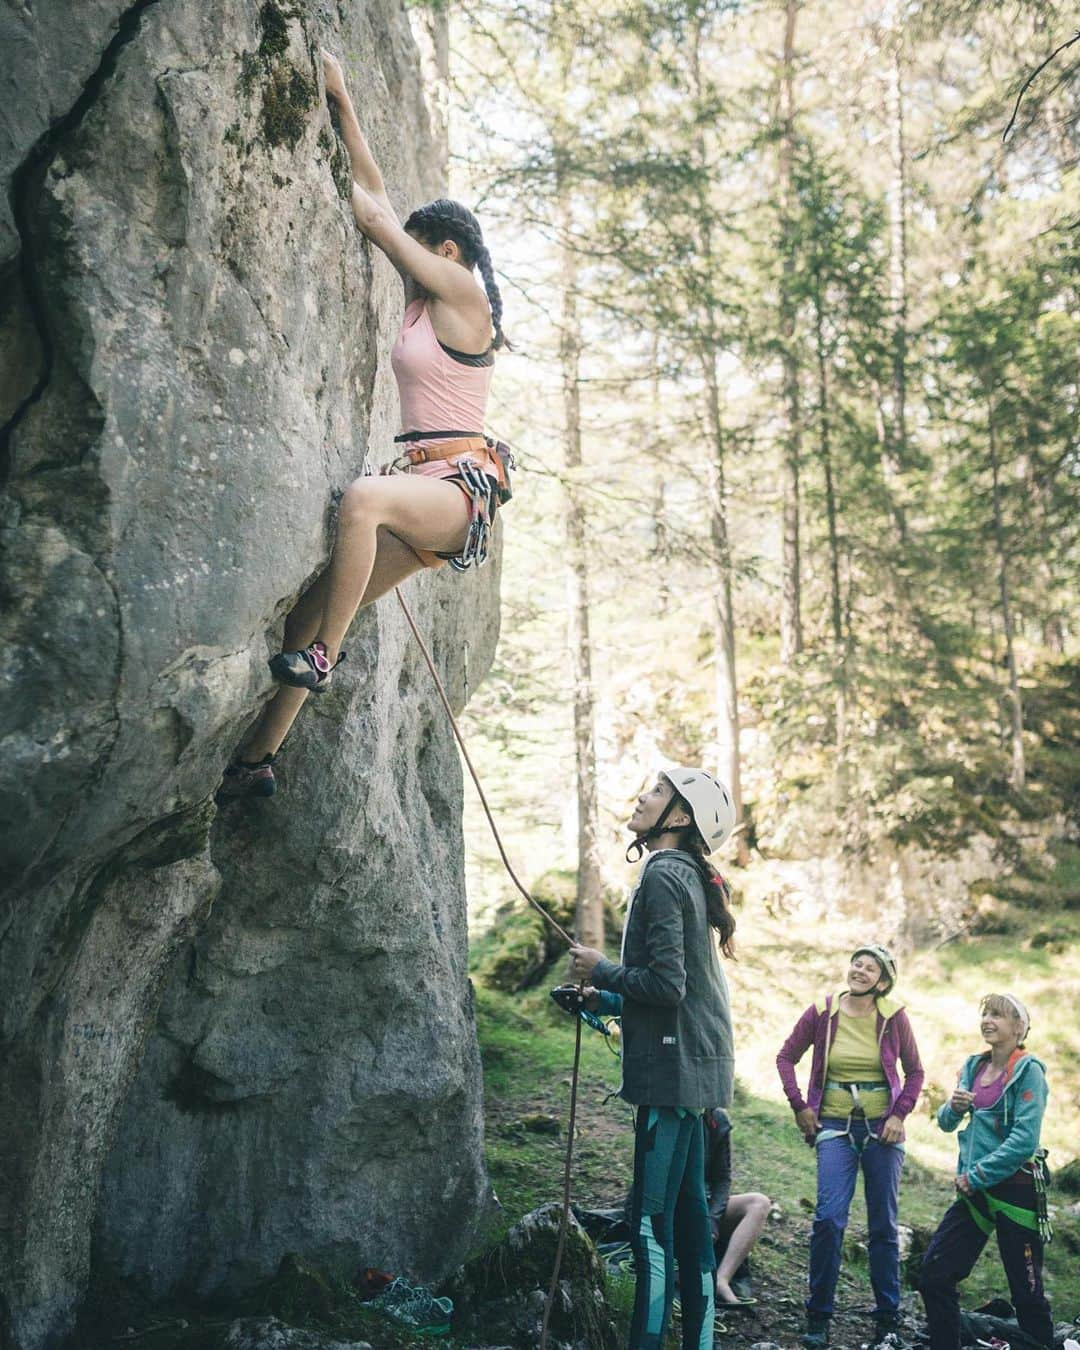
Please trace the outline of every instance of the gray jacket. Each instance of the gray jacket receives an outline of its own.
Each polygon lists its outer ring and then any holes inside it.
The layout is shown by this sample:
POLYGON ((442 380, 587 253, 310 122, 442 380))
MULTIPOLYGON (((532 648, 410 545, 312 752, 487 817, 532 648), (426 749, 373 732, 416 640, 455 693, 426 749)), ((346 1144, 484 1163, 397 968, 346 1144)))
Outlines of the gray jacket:
MULTIPOLYGON (((604 959, 595 967, 590 980, 597 989, 621 996, 623 1075, 622 1096, 630 1103, 698 1109, 730 1105, 732 1100, 734 1052, 727 983, 721 968, 716 940, 707 922, 704 884, 689 854, 678 850, 662 850, 649 856, 629 904, 620 964, 604 959)), ((603 1011, 616 1011, 607 995, 602 1000, 603 1011)))

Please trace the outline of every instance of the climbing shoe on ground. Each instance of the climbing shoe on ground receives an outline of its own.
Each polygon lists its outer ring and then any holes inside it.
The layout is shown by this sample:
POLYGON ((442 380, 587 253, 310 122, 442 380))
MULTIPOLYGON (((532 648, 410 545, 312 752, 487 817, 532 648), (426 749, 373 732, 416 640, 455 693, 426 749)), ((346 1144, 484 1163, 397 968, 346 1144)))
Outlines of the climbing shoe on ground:
POLYGON ((277 681, 292 687, 304 688, 314 693, 323 693, 330 687, 333 670, 346 658, 346 652, 341 652, 336 663, 330 664, 325 644, 316 640, 302 650, 282 652, 270 660, 269 665, 272 674, 277 681))
POLYGON ((825 1350, 829 1343, 829 1318, 808 1314, 805 1331, 801 1339, 801 1344, 804 1350, 825 1350))
POLYGON ((243 798, 265 798, 273 795, 276 790, 276 782, 272 766, 276 757, 271 754, 254 763, 237 759, 227 767, 215 797, 219 803, 243 798))
POLYGON ((449 1298, 436 1298, 423 1286, 411 1286, 399 1276, 381 1292, 366 1302, 365 1307, 379 1311, 400 1322, 416 1329, 420 1334, 441 1335, 449 1331, 453 1305, 449 1298))

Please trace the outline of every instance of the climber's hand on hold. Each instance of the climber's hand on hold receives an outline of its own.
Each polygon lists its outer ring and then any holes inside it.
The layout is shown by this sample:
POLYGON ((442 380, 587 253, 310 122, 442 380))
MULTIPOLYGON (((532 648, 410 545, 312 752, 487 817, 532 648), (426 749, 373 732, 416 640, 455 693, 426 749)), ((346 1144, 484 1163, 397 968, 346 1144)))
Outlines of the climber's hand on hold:
POLYGON ((326 94, 337 102, 345 102, 348 98, 343 71, 340 61, 325 49, 321 49, 326 94))
POLYGON ((574 976, 580 980, 585 980, 590 976, 598 963, 604 959, 603 953, 595 949, 573 944, 570 948, 570 953, 574 976))

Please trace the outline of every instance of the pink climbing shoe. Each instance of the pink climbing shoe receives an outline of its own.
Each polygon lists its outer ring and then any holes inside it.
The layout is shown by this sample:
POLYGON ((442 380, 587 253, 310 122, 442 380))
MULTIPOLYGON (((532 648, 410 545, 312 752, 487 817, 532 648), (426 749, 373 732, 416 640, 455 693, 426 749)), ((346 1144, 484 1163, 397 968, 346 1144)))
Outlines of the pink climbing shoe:
POLYGON ((345 659, 346 653, 342 651, 333 666, 328 658, 325 644, 317 640, 305 648, 297 651, 282 652, 270 660, 269 667, 275 680, 292 687, 304 688, 314 693, 323 693, 330 687, 333 670, 345 659))
POLYGON ((267 798, 276 792, 276 782, 272 767, 275 755, 268 755, 255 764, 240 759, 234 760, 226 769, 221 783, 214 797, 220 803, 245 798, 267 798))

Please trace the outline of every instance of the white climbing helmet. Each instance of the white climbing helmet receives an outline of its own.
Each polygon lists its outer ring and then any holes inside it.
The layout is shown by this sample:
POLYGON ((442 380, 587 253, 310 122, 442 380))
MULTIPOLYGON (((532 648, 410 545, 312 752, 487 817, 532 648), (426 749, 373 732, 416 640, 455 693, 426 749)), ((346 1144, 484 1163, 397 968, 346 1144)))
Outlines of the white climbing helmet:
POLYGON ((699 768, 675 767, 661 771, 661 776, 667 780, 690 807, 694 823, 702 839, 706 853, 712 853, 730 837, 736 822, 735 806, 729 790, 711 774, 699 768))

